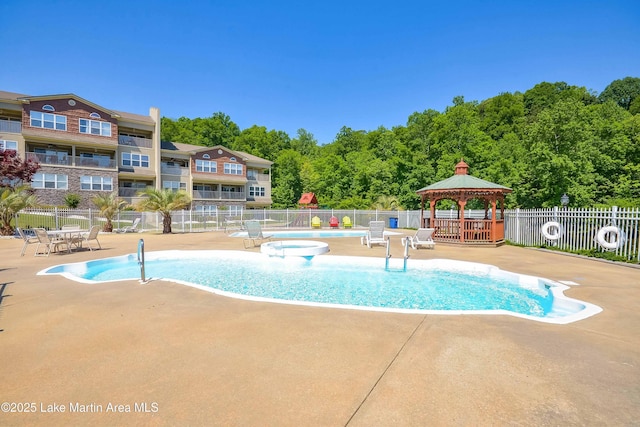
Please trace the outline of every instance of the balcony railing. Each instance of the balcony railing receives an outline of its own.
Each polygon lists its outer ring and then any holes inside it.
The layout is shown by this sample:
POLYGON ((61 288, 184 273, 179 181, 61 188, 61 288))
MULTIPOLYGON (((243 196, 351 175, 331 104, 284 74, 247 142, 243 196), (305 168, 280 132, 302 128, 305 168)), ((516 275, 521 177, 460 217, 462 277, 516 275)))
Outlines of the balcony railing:
POLYGON ((119 135, 119 145, 123 145, 130 146, 145 148, 152 148, 153 143, 152 139, 146 138, 129 136, 123 135, 119 135))
POLYGON ((0 132, 19 133, 23 132, 21 128, 23 124, 19 121, 10 120, 4 119, 0 119, 0 132))
POLYGON ((244 192, 237 192, 217 191, 193 190, 192 197, 195 199, 220 200, 246 200, 244 192))
POLYGON ((250 182, 251 181, 267 182, 270 180, 270 176, 266 174, 260 174, 262 173, 258 174, 247 174, 247 178, 250 182))
POLYGON ((118 196, 123 197, 127 197, 129 198, 138 196, 139 192, 144 190, 145 189, 138 188, 120 187, 118 190, 118 196))
POLYGON ((189 168, 185 167, 175 166, 171 166, 163 164, 161 166, 161 173, 164 174, 170 175, 187 176, 189 175, 189 168))
POLYGON ((100 169, 115 169, 117 166, 115 159, 95 158, 65 155, 58 154, 57 155, 41 153, 27 152, 25 158, 37 161, 40 165, 72 166, 88 167, 100 169))

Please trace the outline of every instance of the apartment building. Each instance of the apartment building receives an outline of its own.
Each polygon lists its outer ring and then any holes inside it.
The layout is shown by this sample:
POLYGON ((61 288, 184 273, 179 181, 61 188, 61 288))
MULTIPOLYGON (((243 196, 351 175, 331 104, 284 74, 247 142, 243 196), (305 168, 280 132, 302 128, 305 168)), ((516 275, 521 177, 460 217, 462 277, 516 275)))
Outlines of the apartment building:
POLYGON ((262 208, 271 206, 271 161, 221 146, 205 147, 160 140, 160 110, 151 106, 148 116, 107 109, 73 94, 64 94, 36 96, 0 91, 0 150, 9 149, 17 150, 20 156, 37 160, 41 167, 30 183, 40 203, 44 205, 64 206, 65 196, 70 193, 79 195, 82 199, 80 207, 94 207, 90 200, 96 193, 117 191, 120 197, 133 205, 139 200, 138 191, 147 188, 185 190, 192 196, 192 209, 212 213, 221 208, 232 212, 241 209, 262 208))

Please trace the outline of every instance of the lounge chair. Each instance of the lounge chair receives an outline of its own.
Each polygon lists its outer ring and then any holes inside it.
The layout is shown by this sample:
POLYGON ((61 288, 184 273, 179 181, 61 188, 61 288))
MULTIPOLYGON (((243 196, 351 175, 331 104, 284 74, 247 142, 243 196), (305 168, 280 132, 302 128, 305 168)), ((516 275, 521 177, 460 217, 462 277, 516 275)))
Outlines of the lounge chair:
POLYGON ((389 241, 385 239, 384 235, 385 221, 371 221, 369 224, 369 229, 366 235, 361 238, 361 244, 366 244, 370 249, 372 245, 381 245, 388 246, 389 241))
POLYGON ((333 216, 330 219, 329 224, 330 228, 338 228, 339 226, 339 221, 337 217, 333 216))
POLYGON ((23 239, 24 243, 21 252, 21 256, 24 256, 26 249, 29 244, 34 244, 39 242, 38 238, 32 235, 28 235, 25 231, 20 228, 16 228, 17 231, 20 237, 23 239))
POLYGON ((311 224, 312 228, 321 228, 321 221, 319 217, 318 216, 314 216, 311 221, 311 224))
POLYGON ((101 226, 97 225, 93 225, 88 233, 83 233, 81 237, 82 238, 80 246, 82 246, 82 244, 87 243, 88 248, 89 246, 90 251, 93 251, 93 249, 90 242, 94 240, 97 244, 99 249, 101 249, 101 246, 97 238, 100 230, 101 226))
POLYGON ((350 217, 346 216, 342 218, 343 228, 352 228, 352 223, 350 217))
POLYGON ((52 251, 54 252, 58 251, 60 245, 64 245, 67 246, 67 250, 69 249, 67 240, 56 237, 50 237, 46 230, 43 228, 35 228, 34 231, 35 231, 38 242, 34 256, 49 256, 52 251), (39 251, 41 245, 44 245, 44 252, 39 251))
POLYGON ((136 218, 130 226, 126 226, 121 229, 116 230, 116 232, 127 233, 132 232, 130 233, 137 232, 137 228, 140 222, 140 218, 136 218))
POLYGON ((272 236, 268 234, 263 234, 260 223, 254 220, 250 220, 245 222, 245 226, 247 231, 247 236, 243 241, 245 249, 256 246, 260 243, 265 240, 270 240, 272 236), (251 246, 247 246, 247 242, 251 242, 251 246))
POLYGON ((429 248, 435 248, 435 243, 432 237, 435 230, 434 228, 419 228, 416 232, 414 236, 410 237, 410 241, 413 249, 416 249, 422 246, 429 248))

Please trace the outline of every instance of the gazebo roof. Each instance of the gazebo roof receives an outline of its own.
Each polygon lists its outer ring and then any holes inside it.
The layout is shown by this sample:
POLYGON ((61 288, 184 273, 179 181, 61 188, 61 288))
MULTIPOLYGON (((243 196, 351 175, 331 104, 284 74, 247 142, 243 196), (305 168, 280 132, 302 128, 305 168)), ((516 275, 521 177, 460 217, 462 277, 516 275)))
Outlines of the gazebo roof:
POLYGON ((510 188, 497 184, 469 175, 455 175, 443 180, 435 183, 416 191, 421 192, 431 190, 464 189, 498 189, 510 191, 512 190, 510 188))
POLYGON ((468 166, 462 159, 456 166, 455 174, 447 179, 434 183, 417 191, 417 193, 422 193, 427 191, 450 190, 499 190, 502 192, 512 192, 510 188, 497 184, 469 175, 468 174, 468 166))

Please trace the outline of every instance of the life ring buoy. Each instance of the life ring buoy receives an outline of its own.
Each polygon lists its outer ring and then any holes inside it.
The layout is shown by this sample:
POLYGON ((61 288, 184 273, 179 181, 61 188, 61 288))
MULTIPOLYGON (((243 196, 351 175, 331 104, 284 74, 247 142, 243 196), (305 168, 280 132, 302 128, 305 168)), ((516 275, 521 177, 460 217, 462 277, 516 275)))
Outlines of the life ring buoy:
POLYGON ((556 240, 560 238, 562 234, 563 230, 561 224, 555 221, 550 221, 546 223, 541 227, 541 232, 546 239, 551 240, 556 240))
POLYGON ((611 250, 618 249, 622 245, 624 238, 622 231, 618 227, 612 226, 605 226, 598 231, 596 238, 598 243, 604 248, 611 250), (615 238, 612 240, 607 240, 607 236, 611 234, 615 235, 615 238))

